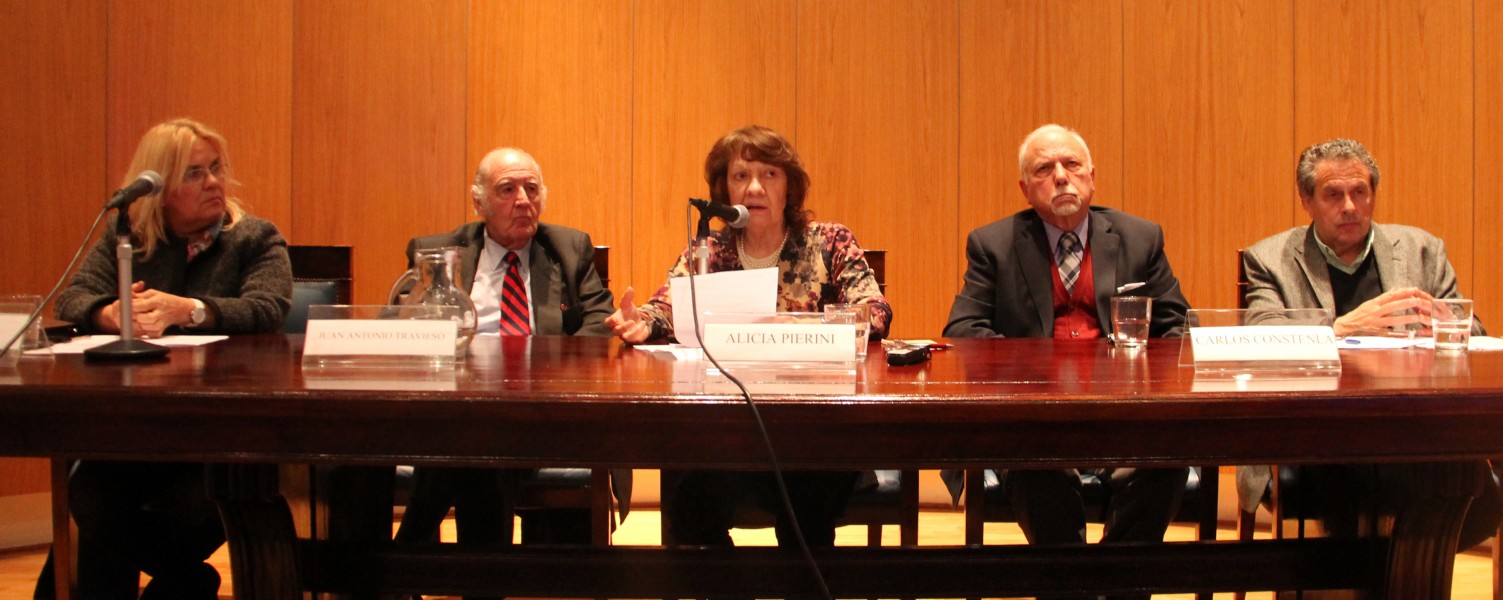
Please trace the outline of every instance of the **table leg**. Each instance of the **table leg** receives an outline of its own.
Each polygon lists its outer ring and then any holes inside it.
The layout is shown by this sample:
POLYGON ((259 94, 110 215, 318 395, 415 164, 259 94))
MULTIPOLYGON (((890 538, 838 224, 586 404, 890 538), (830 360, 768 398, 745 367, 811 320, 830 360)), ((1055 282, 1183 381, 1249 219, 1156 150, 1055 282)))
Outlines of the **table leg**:
POLYGON ((51 463, 52 521, 53 535, 52 558, 54 581, 54 592, 56 600, 70 600, 77 597, 76 588, 76 531, 70 515, 68 493, 69 477, 73 460, 65 458, 52 458, 51 463))
POLYGON ((212 464, 207 467, 209 493, 219 507, 230 549, 234 597, 238 600, 297 600, 301 598, 295 550, 296 538, 293 520, 287 504, 278 489, 279 473, 276 465, 238 464, 212 464))
POLYGON ((1379 597, 1394 599, 1421 599, 1446 600, 1450 598, 1455 556, 1461 528, 1469 505, 1481 492, 1486 474, 1486 464, 1478 461, 1462 462, 1405 464, 1395 466, 1408 471, 1405 479, 1412 482, 1414 494, 1398 512, 1392 524, 1392 541, 1388 557, 1387 577, 1379 597))

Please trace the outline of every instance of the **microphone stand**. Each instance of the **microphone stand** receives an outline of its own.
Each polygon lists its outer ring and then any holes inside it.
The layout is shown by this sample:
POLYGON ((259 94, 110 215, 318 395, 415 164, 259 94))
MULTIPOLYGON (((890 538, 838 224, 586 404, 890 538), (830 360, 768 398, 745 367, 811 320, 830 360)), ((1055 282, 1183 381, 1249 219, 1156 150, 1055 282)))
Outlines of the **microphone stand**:
POLYGON ((139 360, 161 358, 168 354, 169 348, 135 338, 132 309, 133 249, 130 239, 131 231, 127 206, 122 206, 117 209, 118 214, 116 231, 117 241, 116 251, 120 314, 120 340, 83 351, 86 359, 111 360, 139 360))
POLYGON ((696 235, 692 245, 692 253, 693 261, 691 268, 693 274, 704 275, 709 273, 709 249, 707 241, 710 234, 710 224, 711 216, 708 212, 701 210, 697 226, 696 235))

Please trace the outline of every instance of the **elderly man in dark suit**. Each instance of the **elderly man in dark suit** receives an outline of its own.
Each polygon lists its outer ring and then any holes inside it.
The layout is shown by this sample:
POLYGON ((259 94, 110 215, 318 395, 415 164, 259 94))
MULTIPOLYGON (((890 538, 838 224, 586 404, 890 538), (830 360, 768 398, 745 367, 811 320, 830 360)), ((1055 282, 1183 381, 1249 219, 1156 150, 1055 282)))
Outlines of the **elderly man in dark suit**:
MULTIPOLYGON (((576 229, 538 222, 548 194, 539 164, 531 155, 514 147, 492 150, 480 162, 471 192, 475 211, 484 220, 463 225, 451 232, 414 238, 406 248, 410 265, 417 250, 441 247, 458 247, 460 261, 459 286, 468 292, 477 309, 477 334, 611 336, 603 321, 615 310, 611 292, 604 287, 593 265, 594 247, 588 235, 576 229)), ((499 469, 418 467, 413 474, 413 491, 396 538, 399 543, 430 540, 452 505, 456 510, 457 529, 462 543, 507 543, 512 539, 513 501, 517 481, 531 473, 499 469)), ((588 520, 548 514, 550 522, 542 531, 552 530, 551 541, 588 541, 588 520)), ((630 470, 617 472, 614 483, 624 511, 629 502, 630 470)))
MULTIPOLYGON (((1311 225, 1295 227, 1257 242, 1243 253, 1248 282, 1248 309, 1327 308, 1335 312, 1334 330, 1337 335, 1379 335, 1414 328, 1428 334, 1430 303, 1436 298, 1460 298, 1455 271, 1447 258, 1444 241, 1416 227, 1372 223, 1380 175, 1376 161, 1361 143, 1347 139, 1335 139, 1307 147, 1298 160, 1296 178, 1301 204, 1311 219, 1311 225)), ((1378 489, 1394 492, 1405 489, 1401 469, 1390 466, 1327 465, 1299 467, 1300 494, 1318 511, 1327 530, 1336 535, 1355 535, 1358 524, 1356 514, 1362 501, 1363 479, 1377 477, 1378 489)), ((1463 529, 1460 544, 1463 549, 1484 541, 1495 530, 1503 507, 1495 477, 1482 496, 1474 501, 1463 529)), ((1239 469, 1239 491, 1252 507, 1263 496, 1272 474, 1266 466, 1239 469)), ((1396 496, 1375 499, 1380 509, 1391 509, 1396 496)), ((1486 335, 1480 321, 1473 318, 1472 335, 1486 335)))
MULTIPOLYGON (((1179 334, 1189 307, 1164 252, 1164 237, 1160 226, 1115 210, 1090 206, 1094 193, 1094 168, 1088 147, 1077 132, 1058 125, 1046 125, 1029 134, 1019 148, 1020 187, 1031 208, 973 231, 967 239, 968 267, 961 292, 955 298, 944 334, 951 337, 1050 337, 1062 343, 1100 338, 1110 334, 1110 299, 1123 285, 1140 284, 1131 294, 1152 297, 1151 337, 1179 334)), ((1085 543, 1085 520, 1078 469, 1056 470, 1012 470, 1002 474, 1021 527, 1032 544, 1085 543)), ((1181 468, 1153 469, 1116 468, 1095 470, 1114 488, 1103 541, 1161 541, 1182 494, 1189 470, 1181 468)))
MULTIPOLYGON (((496 334, 506 336, 563 335, 612 336, 603 323, 614 310, 614 299, 594 268, 594 247, 588 234, 568 227, 541 223, 538 219, 548 197, 541 170, 535 158, 517 148, 498 148, 481 159, 471 191, 474 208, 482 220, 466 224, 450 232, 411 239, 406 250, 410 266, 418 249, 458 247, 460 266, 457 285, 468 292, 477 309, 477 335, 496 334)), ((433 541, 451 506, 455 509, 460 544, 506 544, 512 542, 516 488, 520 480, 533 475, 531 470, 476 468, 418 467, 413 472, 413 488, 395 540, 401 544, 433 541)), ((390 491, 391 468, 341 467, 330 473, 331 502, 329 528, 331 539, 389 540, 391 505, 377 500, 379 490, 390 491)), ((529 515, 524 521, 524 538, 536 533, 547 542, 589 542, 590 517, 565 508, 529 515)), ((629 509, 631 470, 613 471, 612 484, 623 516, 629 509)))

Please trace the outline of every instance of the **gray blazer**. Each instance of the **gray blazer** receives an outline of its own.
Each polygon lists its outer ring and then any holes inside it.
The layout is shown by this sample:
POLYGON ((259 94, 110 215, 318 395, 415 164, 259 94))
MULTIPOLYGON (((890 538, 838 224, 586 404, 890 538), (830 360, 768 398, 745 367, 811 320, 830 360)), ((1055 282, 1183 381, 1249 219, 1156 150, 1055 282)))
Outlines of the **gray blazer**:
MULTIPOLYGON (((1298 226, 1261 240, 1243 252, 1243 261, 1249 283, 1247 297, 1248 309, 1325 308, 1336 310, 1327 263, 1317 244, 1312 226, 1298 226)), ((1408 287, 1418 288, 1438 298, 1460 298, 1456 275, 1447 258, 1442 240, 1416 227, 1375 223, 1372 251, 1383 291, 1408 287)), ((1251 512, 1256 509, 1272 477, 1271 469, 1265 464, 1238 467, 1237 487, 1242 510, 1251 512)), ((1472 330, 1473 335, 1485 335, 1485 330, 1474 314, 1472 330)))
MULTIPOLYGON (((1244 250, 1243 260, 1249 282, 1247 297, 1249 309, 1318 308, 1335 308, 1328 266, 1317 244, 1311 226, 1299 226, 1267 238, 1244 250)), ((1383 291, 1414 286, 1437 298, 1460 298, 1455 271, 1447 258, 1443 241, 1423 230, 1416 227, 1375 223, 1372 251, 1383 291)), ((1473 335, 1487 335, 1480 321, 1474 317, 1472 331, 1473 335)))

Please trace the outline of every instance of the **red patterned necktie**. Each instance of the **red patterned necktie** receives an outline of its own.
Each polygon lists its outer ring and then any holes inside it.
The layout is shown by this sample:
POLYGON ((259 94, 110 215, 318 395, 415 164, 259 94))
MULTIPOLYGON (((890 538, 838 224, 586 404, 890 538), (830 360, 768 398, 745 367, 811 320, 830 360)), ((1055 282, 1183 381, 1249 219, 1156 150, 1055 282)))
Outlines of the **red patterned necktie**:
POLYGON ((516 335, 525 336, 531 333, 527 293, 520 274, 519 259, 514 252, 508 252, 503 260, 507 264, 500 305, 501 311, 499 329, 500 335, 516 335))
POLYGON ((1057 260, 1062 283, 1067 292, 1072 291, 1079 274, 1081 261, 1079 237, 1073 232, 1065 232, 1059 239, 1057 260))

